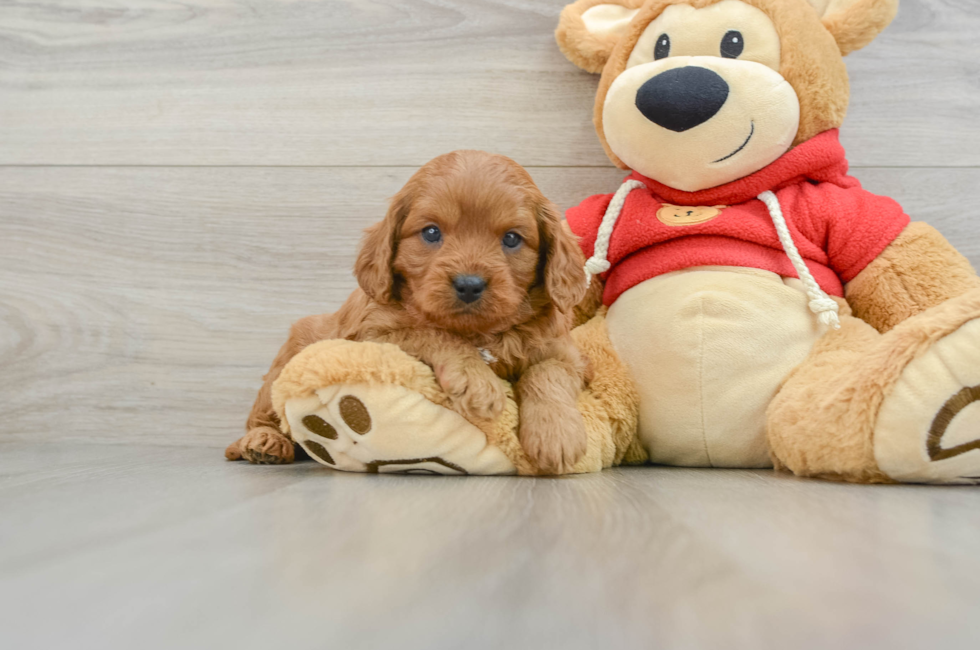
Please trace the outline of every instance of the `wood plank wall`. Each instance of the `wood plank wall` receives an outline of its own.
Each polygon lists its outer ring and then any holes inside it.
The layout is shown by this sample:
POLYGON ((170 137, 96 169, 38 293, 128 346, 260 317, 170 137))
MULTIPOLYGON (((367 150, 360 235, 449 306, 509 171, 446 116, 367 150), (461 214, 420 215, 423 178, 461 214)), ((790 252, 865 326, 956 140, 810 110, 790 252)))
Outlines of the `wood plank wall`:
MULTIPOLYGON (((590 125, 596 79, 565 61, 552 38, 562 0, 183 0, 49 0, 42 2, 0 2, 0 395, 0 439, 221 446, 236 436, 264 370, 293 319, 336 308, 354 286, 350 270, 360 230, 383 215, 387 198, 426 160, 451 149, 478 148, 507 154, 528 167, 547 195, 567 209, 592 193, 612 191, 621 175, 607 161, 590 125)), ((856 174, 870 190, 896 197, 914 218, 929 221, 980 266, 980 240, 973 193, 980 185, 980 4, 973 0, 902 0, 899 18, 877 42, 848 58, 854 98, 842 136, 856 174)))

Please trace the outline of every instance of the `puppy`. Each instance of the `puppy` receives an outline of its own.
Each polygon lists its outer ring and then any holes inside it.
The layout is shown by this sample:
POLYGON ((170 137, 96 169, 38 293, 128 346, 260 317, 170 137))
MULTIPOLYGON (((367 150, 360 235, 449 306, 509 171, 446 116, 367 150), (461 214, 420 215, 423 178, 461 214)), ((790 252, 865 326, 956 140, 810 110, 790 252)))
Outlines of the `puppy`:
POLYGON ((308 317, 297 322, 273 363, 247 421, 247 435, 226 450, 228 459, 244 458, 257 463, 290 463, 294 457, 293 442, 282 432, 271 403, 271 386, 287 362, 306 346, 319 340, 336 338, 393 343, 432 367, 438 380, 461 414, 472 419, 491 419, 502 413, 506 397, 498 376, 513 382, 520 407, 519 438, 526 452, 544 475, 567 471, 586 451, 586 432, 575 402, 585 380, 586 364, 570 338, 574 309, 586 293, 584 258, 573 235, 562 224, 557 207, 543 196, 525 170, 509 158, 476 151, 458 151, 436 158, 422 167, 393 199, 385 219, 367 230, 354 269, 360 287, 335 314, 308 317))

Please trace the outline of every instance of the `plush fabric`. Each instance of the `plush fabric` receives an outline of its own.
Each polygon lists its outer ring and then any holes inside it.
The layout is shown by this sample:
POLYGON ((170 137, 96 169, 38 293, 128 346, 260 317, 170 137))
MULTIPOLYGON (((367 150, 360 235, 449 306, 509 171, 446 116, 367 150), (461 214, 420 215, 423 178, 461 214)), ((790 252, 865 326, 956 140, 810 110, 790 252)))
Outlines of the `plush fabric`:
MULTIPOLYGON (((764 448, 775 466, 801 475, 860 482, 977 482, 980 478, 980 442, 975 435, 980 416, 980 302, 980 282, 969 263, 932 228, 911 222, 895 201, 866 193, 851 176, 835 133, 844 116, 849 91, 842 56, 871 42, 895 15, 898 0, 647 0, 628 24, 618 23, 619 42, 591 51, 594 57, 608 51, 594 107, 595 130, 614 164, 634 166, 628 180, 640 183, 619 207, 610 194, 591 197, 566 215, 595 271, 603 271, 610 338, 635 377, 640 398, 639 437, 653 460, 675 464, 756 466, 764 448), (799 98, 799 124, 789 150, 770 165, 759 165, 769 151, 784 146, 776 126, 797 114, 776 92, 766 92, 769 126, 734 162, 714 160, 713 143, 730 141, 746 122, 724 106, 744 106, 753 85, 769 83, 760 64, 778 72, 799 98), (840 328, 816 331, 813 311, 826 312, 828 300, 814 287, 779 301, 797 274, 785 252, 796 247, 821 289, 835 296, 840 328), (734 29, 758 46, 744 57, 710 50, 721 29, 734 29), (778 65, 766 45, 769 32, 759 21, 770 21, 779 38, 778 65), (780 240, 771 219, 781 210, 792 241, 780 240), (776 194, 768 209, 756 198, 765 191, 776 194), (717 179, 744 170, 734 181, 718 183, 717 179), (647 100, 646 87, 662 93, 654 101, 647 100), (686 120, 680 111, 700 113, 686 120), (730 96, 720 103, 723 86, 730 96)), ((575 53, 576 2, 566 9, 563 51, 575 53)))
MULTIPOLYGON (((591 10, 597 8, 608 7, 614 11, 620 8, 629 12, 630 20, 645 0, 626 0, 614 4, 604 0, 579 0, 562 11, 556 31, 556 40, 561 51, 574 63, 581 68, 592 73, 600 73, 620 37, 619 31, 600 28, 594 32, 588 28, 584 15, 591 10)), ((617 27, 626 27, 617 22, 617 27)), ((611 19, 606 25, 612 26, 611 19)))
MULTIPOLYGON (((525 455, 517 437, 518 411, 511 387, 504 382, 509 398, 503 414, 494 421, 471 421, 454 411, 449 396, 439 387, 431 368, 390 344, 328 340, 309 345, 287 364, 272 389, 274 409, 283 427, 315 460, 333 469, 378 473, 499 474, 537 475, 537 469, 525 455)), ((573 338, 595 367, 593 380, 577 401, 588 431, 588 451, 570 473, 595 472, 615 464, 643 462, 647 457, 635 441, 637 397, 628 372, 610 347, 602 315, 576 329, 573 338)))
POLYGON ((899 7, 899 0, 809 0, 821 17, 822 24, 835 38, 841 53, 845 56, 870 44, 878 34, 890 24, 896 15, 899 7))
POLYGON ((846 286, 846 296, 854 311, 854 315, 866 321, 883 333, 905 320, 935 306, 974 289, 980 289, 980 280, 968 260, 932 227, 925 223, 917 222, 909 225, 894 242, 890 245, 846 286))
MULTIPOLYGON (((859 182, 847 174, 848 166, 835 131, 829 131, 792 150, 777 162, 748 177, 714 189, 692 193, 681 192, 634 172, 629 178, 640 180, 647 187, 630 193, 610 243, 608 261, 614 266, 606 275, 605 304, 610 305, 627 290, 652 277, 682 269, 701 266, 722 265, 758 268, 789 277, 797 275, 779 240, 771 218, 764 204, 755 198, 764 189, 775 189, 795 242, 818 283, 830 295, 844 296, 843 283, 851 281, 907 227, 909 218, 894 200, 874 195, 862 189, 859 182), (663 218, 665 203, 673 215, 672 206, 719 206, 714 217, 702 222, 679 225, 663 218)), ((593 196, 565 215, 588 257, 592 255, 598 229, 613 194, 593 196)))
MULTIPOLYGON (((968 313, 972 318, 957 328, 957 321, 963 318, 965 310, 949 315, 951 332, 911 360, 883 400, 873 432, 875 461, 881 471, 896 481, 934 483, 980 483, 980 474, 974 457, 980 450, 980 401, 980 347, 976 344, 980 337, 980 301, 975 300, 968 313)), ((930 327, 922 332, 934 337, 938 328, 930 327)))
POLYGON ((789 375, 767 412, 769 441, 776 464, 800 475, 858 482, 928 481, 963 482, 980 475, 976 451, 939 462, 947 465, 930 467, 927 451, 929 431, 916 420, 932 423, 947 400, 966 386, 980 384, 975 364, 980 336, 980 289, 954 298, 904 321, 883 336, 862 320, 844 315, 841 329, 829 332, 818 341, 808 359, 789 375), (950 369, 962 369, 963 375, 946 380, 940 398, 921 391, 950 373, 950 369), (878 464, 878 456, 894 461, 905 473, 888 474, 878 464), (949 353, 959 347, 972 353, 959 359, 949 353), (916 388, 896 391, 896 386, 911 383, 916 388), (919 465, 910 464, 909 458, 918 455, 919 465), (891 406, 882 413, 882 404, 888 400, 891 406))
MULTIPOLYGON (((846 114, 849 97, 848 76, 834 36, 824 28, 814 10, 802 0, 745 0, 746 4, 759 8, 772 18, 780 35, 782 48, 779 72, 793 87, 800 99, 800 126, 793 144, 799 144, 827 130, 840 127, 846 114)), ((616 78, 625 70, 632 51, 649 24, 669 5, 687 4, 699 9, 715 4, 718 0, 649 0, 624 31, 615 47, 610 52, 602 73, 594 107, 594 122, 600 140, 613 163, 625 169, 626 165, 608 145, 602 126, 606 95, 616 78)), ((578 27, 575 18, 576 3, 567 8, 566 28, 559 36, 565 53, 577 52, 573 36, 585 30, 584 26, 578 27)), ((589 71, 595 71, 596 59, 606 50, 600 49, 591 54, 589 71)), ((574 64, 582 59, 575 53, 568 57, 574 64)))
MULTIPOLYGON (((657 126, 638 110, 637 95, 650 81, 645 67, 630 68, 617 78, 607 93, 602 117, 604 134, 610 147, 626 167, 644 170, 672 187, 686 191, 695 191, 720 185, 741 178, 747 169, 757 169, 775 161, 791 147, 799 127, 800 113, 799 101, 792 87, 775 71, 760 63, 748 63, 715 57, 671 57, 660 65, 661 75, 681 74, 690 69, 710 71, 727 85, 728 92, 720 111, 713 119, 695 129, 677 132, 657 126), (716 161, 707 166, 703 161, 716 161)), ((698 86, 692 89, 699 95, 704 89, 698 86)), ((655 87, 650 96, 660 96, 655 87)), ((669 84, 678 83, 675 79, 662 82, 669 84)))
MULTIPOLYGON (((439 385, 430 367, 409 356, 392 344, 358 343, 342 340, 327 340, 308 346, 286 366, 273 386, 273 404, 284 431, 290 434, 296 421, 286 417, 289 401, 307 399, 328 387, 345 386, 398 386, 445 410, 450 410, 452 401, 439 385)), ((501 418, 493 422, 481 421, 470 422, 472 428, 462 427, 461 435, 470 437, 477 432, 482 433, 488 444, 500 448, 516 467, 525 473, 533 473, 533 469, 521 451, 515 437, 517 414, 511 390, 507 408, 501 418)), ((445 425, 460 426, 462 422, 452 419, 443 421, 445 425)))
POLYGON ((732 28, 734 24, 750 33, 752 38, 745 40, 738 60, 756 62, 779 72, 782 48, 779 34, 773 23, 763 11, 748 4, 720 2, 710 6, 708 12, 699 12, 690 3, 670 5, 646 28, 634 47, 627 62, 627 68, 654 60, 656 43, 661 34, 670 33, 670 57, 699 57, 699 64, 706 62, 704 52, 718 49, 718 37, 732 28))
MULTIPOLYGON (((840 127, 845 117, 849 99, 848 75, 841 57, 866 46, 891 23, 898 10, 899 0, 744 0, 745 4, 761 9, 774 21, 781 41, 780 73, 794 87, 801 102, 800 127, 793 144, 802 143, 827 130, 840 127)), ((670 5, 682 4, 702 8, 717 4, 717 0, 587 0, 578 0, 563 10, 555 36, 561 50, 571 62, 589 72, 602 74, 594 108, 594 121, 599 138, 611 160, 623 169, 627 168, 608 144, 602 127, 605 98, 614 80, 625 70, 634 47, 644 34, 648 25, 670 5), (608 31, 600 36, 590 34, 582 17, 587 10, 601 4, 613 4, 639 10, 630 23, 624 26, 618 38, 608 31)))
MULTIPOLYGON (((485 433, 457 413, 429 401, 419 393, 398 384, 369 384, 341 383, 322 387, 312 396, 287 400, 283 419, 290 423, 291 436, 316 460, 333 469, 371 473, 516 474, 518 468, 500 447, 490 444, 485 433), (418 431, 423 435, 404 435, 404 431, 418 431)), ((507 406, 512 413, 517 409, 512 402, 507 406)))
POLYGON ((655 463, 703 467, 772 467, 766 437, 765 411, 786 376, 806 357, 821 331, 806 307, 807 298, 794 278, 787 280, 769 271, 740 267, 701 267, 665 274, 639 284, 622 294, 608 310, 607 319, 610 339, 632 373, 640 398, 638 437, 655 463))
POLYGON ((781 39, 772 21, 761 9, 730 0, 698 10, 687 4, 669 5, 641 34, 627 60, 625 71, 616 78, 605 95, 601 129, 611 149, 624 164, 679 189, 695 191, 733 181, 780 158, 792 145, 800 125, 800 103, 796 92, 780 73, 781 39), (671 113, 671 123, 699 122, 695 115, 721 103, 718 114, 695 128, 678 131, 661 127, 648 119, 649 113, 663 107, 664 89, 681 83, 691 95, 683 110, 671 113), (718 56, 724 35, 737 28, 738 59, 718 56), (714 82, 704 85, 705 78, 714 82))

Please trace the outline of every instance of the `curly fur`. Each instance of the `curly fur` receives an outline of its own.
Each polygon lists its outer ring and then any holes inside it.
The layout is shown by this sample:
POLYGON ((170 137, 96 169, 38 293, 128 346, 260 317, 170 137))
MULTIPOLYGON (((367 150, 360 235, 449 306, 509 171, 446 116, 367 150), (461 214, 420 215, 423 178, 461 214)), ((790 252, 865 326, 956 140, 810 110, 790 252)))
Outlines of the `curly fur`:
POLYGON ((562 473, 585 453, 586 431, 575 405, 585 377, 586 365, 570 337, 574 309, 585 294, 584 258, 574 237, 562 224, 557 208, 541 194, 525 170, 508 158, 475 151, 461 151, 440 156, 422 167, 393 199, 385 219, 367 230, 354 268, 360 287, 335 314, 308 317, 296 323, 266 376, 245 429, 272 428, 286 438, 272 403, 271 386, 289 360, 310 344, 327 338, 393 343, 432 367, 440 384, 461 414, 475 422, 496 419, 505 408, 506 396, 498 376, 516 383, 517 400, 526 414, 520 424, 520 439, 542 473, 562 473), (488 281, 482 299, 467 305, 457 298, 451 282, 459 274, 478 274, 488 281), (514 251, 504 250, 500 240, 508 231, 520 234, 524 243, 514 251), (444 235, 439 245, 423 241, 420 231, 436 224, 444 235), (497 360, 489 367, 478 350, 487 350, 497 360), (547 418, 532 415, 547 412, 547 418))

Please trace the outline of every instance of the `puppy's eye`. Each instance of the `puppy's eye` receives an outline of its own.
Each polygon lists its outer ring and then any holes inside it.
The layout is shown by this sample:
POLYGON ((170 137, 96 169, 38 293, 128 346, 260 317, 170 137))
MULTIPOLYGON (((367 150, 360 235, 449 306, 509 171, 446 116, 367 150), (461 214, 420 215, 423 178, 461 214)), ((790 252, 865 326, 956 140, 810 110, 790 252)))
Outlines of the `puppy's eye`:
POLYGON ((659 60, 668 57, 670 53, 671 43, 669 36, 664 32, 657 40, 654 50, 654 60, 659 60))
POLYGON ((440 230, 437 226, 428 226, 421 230, 420 235, 425 242, 432 244, 439 243, 442 238, 442 234, 440 230))
POLYGON ((722 40, 720 49, 722 57, 734 59, 739 57, 742 53, 744 49, 744 38, 740 31, 732 30, 726 33, 722 40))
POLYGON ((518 248, 523 242, 523 238, 515 232, 511 231, 511 232, 506 233, 502 239, 502 243, 505 249, 514 250, 518 248))

